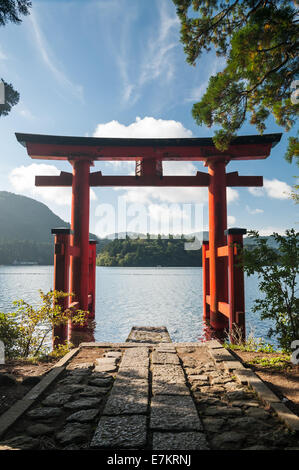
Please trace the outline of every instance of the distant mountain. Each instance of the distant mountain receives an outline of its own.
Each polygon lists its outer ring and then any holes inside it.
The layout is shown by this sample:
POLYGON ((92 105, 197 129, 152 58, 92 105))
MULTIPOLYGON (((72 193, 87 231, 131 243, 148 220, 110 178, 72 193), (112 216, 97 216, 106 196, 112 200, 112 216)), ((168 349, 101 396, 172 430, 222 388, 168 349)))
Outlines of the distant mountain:
MULTIPOLYGON (((44 204, 31 198, 24 196, 15 194, 5 191, 0 191, 0 264, 17 264, 26 263, 53 264, 53 258, 54 238, 51 232, 51 228, 64 227, 69 227, 70 225, 55 214, 44 204)), ((99 251, 102 245, 101 240, 96 250, 99 251)), ((90 238, 98 240, 95 235, 90 234, 90 238)))
POLYGON ((0 191, 0 240, 15 241, 29 241, 44 243, 53 243, 53 235, 51 235, 51 229, 57 227, 69 227, 69 224, 56 215, 44 204, 31 198, 4 191, 0 191))

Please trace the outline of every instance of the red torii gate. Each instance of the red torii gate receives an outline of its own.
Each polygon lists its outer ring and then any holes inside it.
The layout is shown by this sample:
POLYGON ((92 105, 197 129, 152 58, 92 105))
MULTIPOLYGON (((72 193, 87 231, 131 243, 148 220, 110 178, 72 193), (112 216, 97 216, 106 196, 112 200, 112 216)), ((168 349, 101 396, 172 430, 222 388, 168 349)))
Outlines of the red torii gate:
MULTIPOLYGON (((36 176, 36 186, 72 186, 71 229, 59 229, 51 231, 55 234, 55 267, 54 288, 75 293, 75 298, 72 307, 90 311, 90 318, 94 318, 95 308, 95 244, 89 241, 89 210, 91 186, 120 186, 209 187, 209 242, 203 243, 203 316, 217 332, 221 332, 229 325, 230 330, 235 323, 245 331, 244 279, 242 270, 235 264, 236 244, 242 245, 242 240, 245 229, 227 229, 227 212, 226 187, 241 186, 263 186, 263 176, 239 176, 237 172, 226 173, 226 165, 231 161, 265 159, 270 155, 271 148, 281 140, 281 134, 241 136, 235 138, 224 153, 216 149, 211 138, 152 138, 148 139, 71 137, 16 133, 16 138, 27 150, 28 155, 34 159, 59 160, 68 160, 73 168, 72 173, 61 172, 59 176, 36 176), (90 168, 95 162, 108 160, 124 160, 136 162, 135 176, 106 176, 100 171, 90 173, 90 168), (163 176, 162 161, 203 161, 209 172, 198 172, 193 176, 163 176)), ((77 343, 86 329, 69 325, 68 338, 77 343)), ((59 328, 54 332, 58 337, 58 343, 67 339, 67 330, 59 328)))

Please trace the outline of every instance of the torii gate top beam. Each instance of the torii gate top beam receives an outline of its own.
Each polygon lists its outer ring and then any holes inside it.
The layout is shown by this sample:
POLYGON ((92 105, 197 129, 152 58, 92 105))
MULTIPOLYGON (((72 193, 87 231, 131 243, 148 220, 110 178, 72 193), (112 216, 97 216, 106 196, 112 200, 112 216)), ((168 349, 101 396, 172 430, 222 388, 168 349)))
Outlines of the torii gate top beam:
POLYGON ((229 160, 240 160, 263 159, 268 157, 272 148, 280 141, 282 134, 278 133, 274 134, 241 136, 236 137, 225 152, 220 152, 214 145, 212 138, 146 138, 109 138, 53 136, 45 135, 16 133, 16 138, 27 150, 29 156, 34 159, 61 160, 107 160, 119 160, 136 161, 142 159, 173 160, 180 161, 205 161, 213 159, 229 160))

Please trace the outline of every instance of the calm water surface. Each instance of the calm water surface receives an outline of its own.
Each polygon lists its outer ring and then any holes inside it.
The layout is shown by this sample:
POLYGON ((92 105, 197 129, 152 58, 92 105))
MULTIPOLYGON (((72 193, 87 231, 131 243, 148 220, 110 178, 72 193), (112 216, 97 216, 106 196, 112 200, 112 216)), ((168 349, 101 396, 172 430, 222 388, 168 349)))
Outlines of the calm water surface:
MULTIPOLYGON (((173 341, 197 341, 201 336, 203 331, 202 312, 202 268, 135 268, 97 267, 97 277, 96 326, 95 337, 96 341, 125 341, 133 325, 140 325, 154 326, 163 325, 167 327, 173 341)), ((53 287, 53 266, 0 266, 0 311, 7 312, 12 311, 12 300, 22 298, 30 303, 37 304, 39 300, 38 289, 42 289, 45 293, 53 287)), ((250 310, 254 299, 259 296, 256 277, 246 278, 246 312, 247 334, 253 328, 255 336, 265 337, 270 324, 264 321, 260 322, 258 314, 253 314, 250 310)))

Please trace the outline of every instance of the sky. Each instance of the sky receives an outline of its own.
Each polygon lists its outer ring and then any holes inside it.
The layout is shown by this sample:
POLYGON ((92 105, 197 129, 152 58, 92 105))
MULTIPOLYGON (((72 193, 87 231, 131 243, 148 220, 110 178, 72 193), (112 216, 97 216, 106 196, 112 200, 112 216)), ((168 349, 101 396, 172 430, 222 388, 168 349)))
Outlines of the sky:
MULTIPOLYGON (((70 221, 70 188, 35 188, 34 175, 54 174, 71 170, 69 163, 31 160, 24 147, 17 142, 14 132, 75 136, 124 137, 212 137, 215 129, 197 126, 191 115, 192 104, 200 99, 207 86, 209 77, 224 68, 224 60, 217 58, 212 51, 203 55, 195 67, 187 64, 180 38, 180 26, 172 0, 50 0, 34 0, 30 16, 24 18, 20 25, 10 24, 0 28, 0 77, 11 84, 20 92, 20 100, 8 116, 0 118, 0 189, 31 197, 44 203, 65 221, 70 221)), ((173 224, 169 230, 174 232, 181 222, 185 233, 207 228, 208 222, 207 202, 208 190, 203 188, 93 188, 91 192, 90 231, 101 237, 114 231, 122 231, 120 212, 126 206, 127 220, 126 229, 146 232, 151 228, 158 233, 161 229, 160 222, 171 215, 173 224), (146 227, 138 224, 141 204, 147 221, 146 227), (201 212, 201 217, 195 218, 196 206, 201 212)), ((227 171, 239 171, 239 175, 263 175, 264 188, 228 188, 228 226, 258 230, 264 236, 274 231, 282 233, 288 228, 299 228, 298 207, 290 199, 289 195, 299 173, 295 163, 291 165, 284 160, 288 136, 295 135, 295 129, 287 134, 269 117, 266 133, 283 132, 281 142, 272 150, 269 158, 265 160, 233 162, 228 165, 227 171)), ((169 162, 164 164, 164 174, 193 174, 197 171, 206 171, 201 162, 169 162)), ((133 174, 133 163, 97 162, 91 171, 101 171, 105 174, 133 174)), ((245 123, 238 135, 258 134, 255 127, 245 123)))

